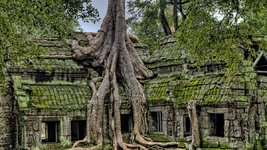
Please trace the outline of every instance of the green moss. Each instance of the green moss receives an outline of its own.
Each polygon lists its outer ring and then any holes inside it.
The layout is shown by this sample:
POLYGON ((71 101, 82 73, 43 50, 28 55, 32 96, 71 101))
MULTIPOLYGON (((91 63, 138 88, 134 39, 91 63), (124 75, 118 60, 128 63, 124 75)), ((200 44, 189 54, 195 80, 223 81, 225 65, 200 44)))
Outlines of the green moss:
POLYGON ((212 143, 206 140, 202 140, 202 147, 207 148, 217 148, 220 146, 216 143, 212 143))
POLYGON ((103 150, 112 150, 113 148, 111 144, 106 144, 103 146, 103 150))
POLYGON ((241 75, 235 75, 227 77, 220 75, 216 75, 206 76, 206 75, 202 77, 200 76, 192 76, 192 78, 191 79, 187 79, 175 81, 170 82, 170 89, 172 90, 172 94, 177 105, 178 104, 185 104, 190 100, 197 100, 199 103, 204 104, 216 104, 220 102, 227 101, 227 103, 230 99, 232 101, 243 102, 248 102, 250 98, 249 96, 245 96, 244 93, 241 93, 236 90, 245 89, 245 85, 246 85, 250 89, 256 89, 256 80, 253 80, 249 79, 246 84, 244 83, 244 75, 240 76, 241 75))
POLYGON ((255 145, 254 149, 257 150, 263 150, 263 148, 262 144, 260 140, 257 140, 255 144, 255 145))
POLYGON ((74 109, 79 108, 83 108, 91 96, 89 87, 83 85, 67 84, 28 84, 27 86, 30 91, 31 91, 29 96, 25 97, 26 96, 22 97, 22 96, 18 97, 19 103, 20 101, 20 107, 21 107, 25 108, 26 106, 30 108, 34 107, 35 108, 70 108, 74 109), (30 99, 28 99, 29 97, 30 96, 30 99))
POLYGON ((129 133, 126 133, 122 134, 123 141, 127 143, 131 142, 130 141, 131 134, 129 133))
POLYGON ((180 142, 186 142, 186 138, 184 137, 179 137, 177 141, 180 142))
POLYGON ((178 148, 186 148, 186 144, 183 142, 179 142, 178 148))
POLYGON ((39 149, 44 150, 64 150, 72 147, 70 146, 65 146, 65 147, 58 143, 59 144, 49 144, 41 145, 43 146, 39 149))
POLYGON ((229 149, 230 148, 228 144, 226 143, 221 143, 220 142, 219 147, 225 149, 229 149))
POLYGON ((168 142, 173 141, 171 139, 166 136, 162 134, 156 133, 149 133, 149 137, 153 140, 151 141, 160 142, 168 142))
POLYGON ((164 79, 157 79, 153 80, 149 82, 145 83, 145 89, 147 97, 148 100, 151 101, 166 101, 168 97, 167 90, 169 89, 167 89, 169 82, 168 80, 164 79))

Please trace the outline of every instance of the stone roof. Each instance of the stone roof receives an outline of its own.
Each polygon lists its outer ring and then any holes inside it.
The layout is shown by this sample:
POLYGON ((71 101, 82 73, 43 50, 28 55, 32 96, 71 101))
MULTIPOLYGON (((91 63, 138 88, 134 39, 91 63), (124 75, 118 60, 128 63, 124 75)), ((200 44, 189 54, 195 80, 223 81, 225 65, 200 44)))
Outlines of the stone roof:
MULTIPOLYGON (((52 72, 62 72, 59 74, 55 74, 60 76, 64 73, 68 76, 71 74, 76 74, 71 76, 77 76, 77 73, 80 74, 79 78, 83 78, 85 81, 87 75, 83 66, 70 59, 31 59, 29 65, 22 67, 11 65, 9 71, 14 74, 12 77, 14 81, 15 96, 18 101, 20 109, 24 110, 29 109, 74 109, 81 108, 81 109, 86 107, 87 101, 91 99, 91 94, 90 89, 87 83, 79 82, 74 83, 69 81, 63 80, 67 77, 54 77, 49 81, 40 82, 36 82, 35 77, 34 76, 39 73, 44 73, 44 72, 48 75, 52 72)), ((49 39, 41 39, 35 40, 40 49, 47 55, 65 55, 69 56, 73 54, 70 46, 66 44, 63 40, 59 40, 58 38, 51 38, 49 39)), ((148 51, 148 46, 140 43, 133 43, 142 60, 147 60, 150 55, 148 51)), ((70 37, 77 40, 78 40, 80 45, 84 46, 88 46, 89 44, 86 38, 83 33, 76 32, 70 37)), ((122 100, 124 101, 128 100, 126 94, 120 86, 120 95, 122 95, 122 100)))
POLYGON ((91 94, 90 90, 88 86, 84 84, 71 83, 65 82, 54 82, 56 81, 49 83, 36 83, 32 81, 22 80, 20 76, 13 76, 14 81, 15 95, 18 101, 20 109, 29 109, 33 108, 44 109, 44 108, 49 109, 59 109, 63 108, 66 109, 70 109, 85 108, 88 100, 90 100, 91 96, 91 94))
MULTIPOLYGON (((156 78, 145 81, 144 86, 147 99, 150 103, 171 101, 177 104, 186 104, 190 100, 196 100, 200 104, 237 103, 246 103, 250 101, 252 95, 251 91, 257 88, 257 75, 252 65, 251 61, 248 60, 243 62, 242 66, 239 68, 240 72, 229 76, 225 75, 225 71, 220 69, 214 70, 210 72, 207 68, 199 71, 195 74, 190 73, 190 71, 176 69, 176 71, 162 72, 156 78)), ((51 82, 40 83, 30 80, 25 80, 18 76, 14 76, 15 80, 15 93, 21 108, 25 109, 30 108, 50 108, 55 109, 62 108, 67 109, 84 108, 91 96, 90 89, 86 83, 75 83, 64 81, 54 80, 51 82)), ((186 59, 184 52, 176 47, 175 38, 173 35, 161 39, 160 48, 153 53, 150 58, 148 51, 148 47, 140 43, 134 43, 137 49, 139 54, 149 67, 153 69, 159 69, 163 66, 180 66, 186 64, 191 65, 186 59)), ((71 60, 66 60, 48 59, 50 60, 35 61, 32 68, 47 71, 50 67, 52 70, 71 71, 80 70, 84 69, 75 62, 71 60)), ((41 46, 48 50, 49 54, 66 54, 71 55, 71 48, 62 42, 61 42, 54 39, 41 41, 41 46)), ((88 44, 83 34, 78 33, 75 38, 81 42, 84 46, 88 44)), ((126 94, 120 86, 120 94, 122 97, 122 101, 126 101, 127 97, 126 94)), ((194 72, 195 67, 190 70, 194 72)))
POLYGON ((176 44, 176 40, 174 35, 170 35, 163 38, 160 42, 160 47, 156 50, 154 52, 151 56, 147 64, 150 68, 155 68, 161 66, 167 66, 181 64, 185 63, 184 55, 182 50, 177 48, 176 44))
POLYGON ((215 72, 203 74, 192 75, 188 76, 186 73, 180 72, 169 74, 161 74, 156 78, 145 83, 145 88, 148 101, 172 101, 176 104, 187 104, 188 101, 192 100, 196 100, 200 104, 237 103, 245 103, 250 101, 252 95, 251 91, 255 90, 257 87, 257 75, 253 68, 251 63, 246 62, 242 69, 239 73, 232 75, 227 76, 224 72, 215 72))
POLYGON ((182 104, 186 103, 191 100, 196 100, 200 104, 217 104, 223 102, 227 103, 248 102, 250 101, 250 94, 245 92, 247 91, 245 90, 251 90, 251 88, 255 88, 256 84, 255 80, 250 81, 246 82, 244 77, 242 76, 233 76, 229 77, 221 76, 214 76, 210 77, 200 77, 195 79, 189 80, 178 80, 177 82, 173 82, 172 84, 173 92, 172 91, 173 100, 175 103, 182 104), (250 87, 246 86, 246 83, 251 84, 250 87))
MULTIPOLYGON (((78 64, 74 61, 70 59, 61 60, 57 59, 43 59, 39 58, 41 59, 32 59, 28 60, 29 63, 24 66, 19 66, 12 64, 10 66, 9 70, 12 72, 17 72, 30 71, 34 72, 39 71, 51 72, 53 69, 53 71, 62 72, 66 71, 73 72, 78 72, 82 70, 83 66, 78 64)), ((59 40, 60 39, 43 39, 41 40, 36 40, 35 42, 38 46, 38 50, 43 52, 46 55, 65 55, 69 56, 73 54, 72 53, 71 47, 64 42, 59 40)))
MULTIPOLYGON (((28 65, 23 67, 14 65, 12 64, 9 70, 15 72, 27 70, 38 71, 46 71, 51 72, 52 70, 54 71, 63 72, 67 71, 72 72, 78 72, 84 69, 83 65, 77 63, 71 59, 60 60, 58 59, 30 59, 28 65)), ((67 45, 65 41, 61 39, 57 38, 49 38, 47 39, 38 39, 34 41, 38 46, 40 51, 41 51, 45 54, 43 55, 62 55, 69 56, 73 55, 73 52, 70 45, 67 45)), ((150 56, 148 50, 148 46, 144 44, 140 43, 134 43, 134 46, 139 54, 142 60, 146 60, 150 56)), ((76 32, 71 35, 72 40, 73 39, 74 39, 78 40, 79 44, 83 46, 88 46, 89 44, 84 34, 80 32, 76 32)))

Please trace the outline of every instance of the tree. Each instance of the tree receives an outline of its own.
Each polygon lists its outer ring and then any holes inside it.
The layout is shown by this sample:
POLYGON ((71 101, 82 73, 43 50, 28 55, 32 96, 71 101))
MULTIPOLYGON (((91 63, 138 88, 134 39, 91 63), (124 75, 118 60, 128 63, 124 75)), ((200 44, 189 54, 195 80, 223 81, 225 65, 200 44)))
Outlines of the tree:
POLYGON ((255 2, 244 0, 228 0, 223 2, 218 0, 212 1, 204 1, 193 0, 188 4, 190 9, 187 14, 187 18, 181 25, 176 35, 178 47, 186 50, 190 58, 195 60, 200 65, 207 62, 201 60, 211 60, 219 63, 223 61, 230 69, 237 68, 243 58, 244 60, 244 55, 250 54, 249 59, 253 58, 258 50, 255 46, 255 44, 262 48, 266 45, 266 40, 256 41, 261 37, 267 34, 266 25, 266 8, 267 6, 266 1, 260 0, 255 2))
MULTIPOLYGON (((107 14, 103 21, 101 28, 95 35, 88 33, 87 37, 90 42, 90 47, 83 47, 79 46, 77 41, 73 40, 69 41, 75 51, 74 58, 80 60, 89 60, 94 68, 103 68, 103 75, 91 80, 90 85, 93 91, 93 95, 87 106, 87 137, 83 140, 97 144, 94 148, 99 148, 103 146, 103 116, 104 100, 107 95, 110 103, 109 118, 109 124, 110 130, 109 134, 113 142, 114 149, 122 148, 120 149, 138 148, 145 149, 146 146, 157 145, 162 146, 177 145, 178 143, 159 143, 152 142, 143 136, 147 129, 146 113, 146 102, 143 89, 138 79, 153 78, 153 73, 145 67, 134 48, 130 39, 126 31, 124 0, 110 1, 108 5, 107 14), (134 126, 131 138, 139 145, 124 143, 122 139, 120 121, 120 111, 119 113, 120 104, 119 85, 123 86, 126 93, 131 104, 134 126), (96 82, 100 82, 98 89, 95 85, 96 82)), ((266 8, 264 1, 259 1, 256 3, 250 3, 250 1, 229 1, 223 2, 219 1, 201 1, 197 0, 188 2, 188 11, 184 21, 180 25, 177 35, 182 42, 188 42, 184 47, 186 51, 190 46, 196 54, 206 55, 213 60, 213 56, 222 55, 222 51, 216 51, 233 47, 231 50, 235 50, 239 47, 233 43, 245 45, 241 42, 249 41, 246 33, 250 33, 253 31, 247 32, 243 26, 247 25, 239 22, 239 14, 242 23, 255 12, 251 14, 245 14, 249 12, 248 8, 260 12, 257 8, 266 8), (222 12, 223 19, 219 20, 215 16, 216 12, 222 12), (221 44, 223 42, 226 44, 221 44)), ((196 146, 200 146, 199 128, 195 102, 190 102, 188 106, 189 115, 193 129, 193 141, 190 147, 196 146)), ((231 60, 239 56, 233 56, 225 55, 231 60)), ((215 59, 220 61, 223 59, 215 59)), ((251 29, 255 29, 253 26, 251 29)))
POLYGON ((152 53, 157 47, 159 43, 159 39, 165 35, 170 35, 177 31, 180 25, 186 18, 188 10, 188 5, 189 1, 175 0, 160 0, 156 1, 144 0, 143 1, 139 0, 129 1, 128 5, 131 16, 128 20, 128 25, 130 26, 130 30, 139 37, 140 37, 140 41, 146 44, 150 47, 152 53))
POLYGON ((1 0, 0 3, 0 50, 0 104, 1 106, 0 111, 1 116, 0 120, 0 127, 6 134, 1 134, 0 145, 0 149, 10 149, 15 146, 16 142, 15 136, 14 136, 16 128, 14 125, 18 125, 18 113, 16 108, 17 104, 14 97, 14 92, 12 78, 10 74, 7 70, 10 64, 16 64, 16 66, 24 66, 30 63, 30 59, 41 53, 40 49, 35 45, 34 38, 41 38, 45 36, 55 36, 64 37, 76 26, 74 23, 77 18, 87 18, 88 21, 96 21, 98 16, 96 9, 90 4, 91 0, 11 0, 13 1, 5 0, 1 0))
POLYGON ((75 23, 78 18, 82 18, 86 21, 96 21, 98 18, 98 13, 96 9, 91 5, 91 0, 54 0, 32 1, 18 0, 14 1, 2 0, 0 3, 1 7, 0 8, 0 35, 1 33, 0 42, 0 58, 1 74, 5 68, 5 61, 12 61, 12 63, 16 63, 19 65, 27 64, 27 58, 33 57, 39 51, 32 51, 34 44, 32 41, 33 38, 40 38, 46 36, 56 36, 63 37, 67 35, 75 27, 75 23))
MULTIPOLYGON (((89 149, 97 149, 103 146, 104 137, 103 133, 104 101, 106 98, 109 102, 109 110, 108 119, 110 132, 109 135, 113 142, 113 149, 129 149, 136 148, 145 149, 146 146, 156 145, 164 147, 173 145, 177 146, 178 143, 174 142, 169 143, 153 142, 146 137, 142 136, 147 132, 148 127, 147 122, 147 113, 146 104, 147 104, 143 88, 138 79, 144 79, 153 77, 153 72, 146 68, 134 47, 126 31, 125 10, 125 0, 117 0, 115 1, 109 0, 107 12, 100 28, 96 34, 88 33, 86 35, 90 45, 89 47, 81 47, 76 40, 69 40, 68 42, 75 51, 72 57, 73 59, 81 61, 90 61, 93 68, 102 68, 103 72, 98 75, 100 76, 90 80, 90 86, 93 92, 91 100, 87 103, 87 135, 85 139, 74 144, 73 149, 81 142, 88 142, 96 144, 96 146, 89 149), (133 130, 131 136, 132 141, 139 144, 123 143, 121 130, 120 107, 121 101, 119 93, 119 85, 123 86, 131 105, 133 116, 133 130), (96 82, 100 82, 99 88, 96 86, 96 82)), ((64 58, 64 56, 53 56, 56 58, 64 58)))
POLYGON ((169 24, 166 18, 165 14, 166 0, 160 0, 160 19, 162 26, 162 27, 164 31, 165 35, 169 35, 173 33, 172 32, 170 28, 169 24))
POLYGON ((158 48, 159 43, 159 39, 164 36, 163 30, 159 20, 159 14, 158 7, 159 9, 158 3, 156 3, 152 1, 140 1, 136 0, 138 1, 132 1, 128 2, 128 6, 129 10, 128 11, 131 15, 127 20, 128 27, 130 27, 130 31, 139 37, 140 42, 147 44, 149 46, 150 52, 152 52, 158 48))

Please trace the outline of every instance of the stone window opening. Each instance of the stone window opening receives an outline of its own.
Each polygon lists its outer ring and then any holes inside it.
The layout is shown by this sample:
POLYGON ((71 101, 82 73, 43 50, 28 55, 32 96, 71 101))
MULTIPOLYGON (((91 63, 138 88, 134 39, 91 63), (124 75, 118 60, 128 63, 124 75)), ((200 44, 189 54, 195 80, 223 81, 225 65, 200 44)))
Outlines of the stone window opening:
POLYGON ((39 83, 40 82, 48 82, 52 81, 52 79, 53 75, 51 74, 49 74, 45 72, 37 72, 35 75, 35 82, 39 83))
POLYGON ((122 133, 131 133, 132 131, 132 118, 131 114, 121 114, 121 129, 122 133))
POLYGON ((210 113, 212 114, 209 114, 210 122, 209 120, 210 134, 212 136, 224 137, 224 114, 210 113))
POLYGON ((162 132, 162 112, 153 112, 149 113, 151 114, 151 121, 152 127, 152 131, 157 132, 162 132))
POLYGON ((71 121, 71 141, 75 141, 84 139, 86 134, 86 121, 84 120, 75 120, 71 121))
POLYGON ((192 135, 192 131, 191 122, 188 114, 187 114, 183 116, 183 122, 184 132, 184 136, 191 136, 192 135))
POLYGON ((59 121, 43 121, 41 124, 42 131, 41 138, 42 139, 42 143, 55 143, 59 142, 59 121))

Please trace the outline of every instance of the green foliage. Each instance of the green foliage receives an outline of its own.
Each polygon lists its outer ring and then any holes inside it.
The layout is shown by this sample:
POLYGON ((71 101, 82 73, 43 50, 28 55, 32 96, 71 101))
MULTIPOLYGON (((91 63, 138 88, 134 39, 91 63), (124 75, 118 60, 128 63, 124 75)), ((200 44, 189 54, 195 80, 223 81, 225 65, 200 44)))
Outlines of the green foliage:
POLYGON ((129 10, 128 11, 131 15, 132 16, 128 18, 127 23, 130 28, 130 31, 138 36, 141 42, 147 44, 149 47, 151 52, 155 51, 158 48, 159 44, 159 39, 164 36, 163 31, 160 23, 159 16, 159 4, 154 1, 146 0, 144 1, 138 0, 136 1, 132 1, 128 2, 128 6, 129 10))
POLYGON ((69 31, 73 30, 77 23, 77 19, 80 18, 85 19, 85 21, 98 21, 98 13, 96 9, 91 5, 91 0, 43 0, 39 1, 35 0, 31 1, 25 0, 14 0, 16 1, 1 0, 0 3, 0 36, 0 50, 0 67, 1 85, 5 82, 4 79, 7 62, 21 66, 28 64, 31 59, 42 52, 34 43, 33 38, 39 38, 47 36, 52 36, 63 37, 68 35, 69 31))
MULTIPOLYGON (((237 67, 238 63, 243 59, 242 50, 237 51, 241 46, 249 51, 250 53, 255 54, 255 49, 252 48, 253 42, 259 35, 263 36, 267 34, 266 25, 266 1, 262 0, 259 0, 255 2, 244 0, 233 1, 229 0, 223 2, 218 0, 213 1, 209 0, 194 0, 190 2, 190 11, 188 14, 187 18, 181 25, 177 33, 177 43, 178 47, 187 50, 191 59, 193 59, 200 65, 206 62, 202 60, 213 60, 217 62, 226 61, 228 67, 231 68, 237 67)), ((267 42, 260 40, 263 42, 258 42, 260 46, 267 42)))
POLYGON ((70 148, 72 144, 72 142, 64 137, 65 136, 61 136, 60 139, 60 145, 64 148, 70 148))
POLYGON ((72 147, 70 146, 64 147, 60 144, 46 144, 42 145, 40 149, 37 150, 64 150, 67 149, 72 147))
POLYGON ((218 146, 219 148, 218 143, 214 143, 210 142, 207 140, 203 140, 202 143, 202 147, 205 148, 218 148, 218 146))

